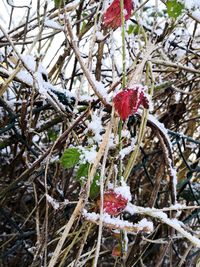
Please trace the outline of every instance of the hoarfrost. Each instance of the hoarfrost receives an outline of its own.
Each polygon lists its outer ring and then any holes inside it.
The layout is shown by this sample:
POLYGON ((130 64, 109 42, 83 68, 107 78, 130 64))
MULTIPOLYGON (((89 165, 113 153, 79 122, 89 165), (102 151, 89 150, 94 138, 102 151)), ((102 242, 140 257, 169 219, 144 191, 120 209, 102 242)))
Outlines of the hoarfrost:
POLYGON ((47 19, 46 19, 44 23, 44 25, 48 27, 56 30, 61 30, 62 32, 64 28, 62 27, 64 26, 62 26, 57 22, 53 20, 47 19))
POLYGON ((51 195, 46 194, 47 201, 51 204, 54 210, 60 209, 59 208, 60 206, 58 202, 50 196, 51 195))

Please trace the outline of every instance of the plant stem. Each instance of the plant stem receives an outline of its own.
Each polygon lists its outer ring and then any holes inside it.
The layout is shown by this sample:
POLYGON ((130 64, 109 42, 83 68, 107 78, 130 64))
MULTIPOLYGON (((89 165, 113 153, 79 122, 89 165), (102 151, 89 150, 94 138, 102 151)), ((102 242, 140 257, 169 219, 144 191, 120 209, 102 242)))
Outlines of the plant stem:
POLYGON ((122 87, 124 88, 126 84, 126 54, 125 37, 125 26, 124 9, 124 0, 120 0, 121 19, 122 24, 121 28, 122 44, 122 70, 123 68, 122 75, 122 87))
MULTIPOLYGON (((126 84, 126 55, 125 36, 125 26, 124 7, 124 0, 120 0, 121 21, 122 23, 121 29, 122 45, 122 88, 124 91, 126 84)), ((121 240, 120 244, 122 253, 122 255, 125 255, 126 246, 125 233, 125 232, 121 230, 121 240)), ((122 120, 120 119, 118 131, 119 139, 119 153, 122 149, 122 130, 123 126, 122 124, 122 120)), ((118 175, 120 183, 122 184, 123 177, 122 176, 122 160, 120 156, 119 161, 119 170, 118 175)))
MULTIPOLYGON (((125 38, 125 26, 124 9, 124 0, 120 0, 121 21, 122 23, 121 29, 122 45, 122 89, 124 89, 126 85, 126 55, 125 38)), ((122 124, 122 120, 120 119, 118 128, 119 144, 119 152, 121 151, 122 147, 122 129, 123 125, 122 124)), ((119 161, 118 176, 118 177, 121 184, 122 178, 122 161, 120 157, 119 161)))

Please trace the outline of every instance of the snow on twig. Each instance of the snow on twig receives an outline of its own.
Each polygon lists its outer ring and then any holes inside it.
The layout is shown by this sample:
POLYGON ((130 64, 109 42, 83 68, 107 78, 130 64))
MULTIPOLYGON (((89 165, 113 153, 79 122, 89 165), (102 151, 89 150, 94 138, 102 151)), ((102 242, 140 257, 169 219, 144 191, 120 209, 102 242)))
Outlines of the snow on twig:
MULTIPOLYGON (((140 232, 149 233, 153 231, 153 223, 144 219, 139 222, 135 224, 120 219, 115 217, 111 217, 109 214, 105 213, 104 213, 102 217, 102 221, 104 226, 108 228, 115 229, 124 230, 130 233, 138 233, 140 232)), ((100 218, 100 214, 93 212, 90 213, 88 212, 84 209, 83 211, 83 215, 85 219, 96 224, 99 224, 100 218)))
POLYGON ((153 218, 157 219, 163 223, 167 224, 168 225, 179 232, 179 233, 187 239, 195 246, 200 248, 200 241, 196 236, 192 236, 191 234, 184 230, 182 226, 184 224, 175 218, 172 219, 168 218, 167 214, 160 210, 153 208, 146 208, 138 206, 133 205, 130 203, 129 202, 125 210, 131 214, 140 214, 149 216, 153 218))

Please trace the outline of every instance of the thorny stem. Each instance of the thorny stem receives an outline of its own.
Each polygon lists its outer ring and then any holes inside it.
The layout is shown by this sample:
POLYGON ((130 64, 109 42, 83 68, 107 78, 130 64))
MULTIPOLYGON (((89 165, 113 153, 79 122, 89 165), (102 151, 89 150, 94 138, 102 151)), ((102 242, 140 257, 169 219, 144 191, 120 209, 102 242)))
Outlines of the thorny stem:
MULTIPOLYGON (((122 88, 124 89, 126 85, 126 55, 125 36, 125 23, 124 4, 124 0, 120 0, 120 12, 122 25, 121 28, 122 46, 122 88)), ((118 131, 119 139, 119 153, 122 149, 122 132, 123 124, 122 126, 122 121, 120 118, 118 131)), ((126 249, 125 231, 121 231, 121 241, 120 243, 122 254, 123 255, 126 249)), ((120 183, 122 183, 122 160, 120 156, 119 161, 119 171, 118 175, 120 183)))
MULTIPOLYGON (((120 119, 118 127, 118 131, 119 145, 119 153, 122 149, 122 120, 120 119)), ((119 157, 119 161, 118 174, 119 181, 121 182, 122 178, 122 162, 121 157, 119 157)))
POLYGON ((124 88, 126 84, 126 54, 125 37, 125 25, 124 8, 124 0, 120 0, 121 19, 122 25, 121 29, 122 33, 121 31, 122 41, 122 65, 123 69, 122 80, 122 87, 124 88))
MULTIPOLYGON (((124 9, 124 0, 120 0, 121 21, 122 23, 121 29, 122 45, 122 88, 124 89, 126 85, 126 55, 125 38, 125 26, 124 9)), ((119 151, 121 151, 122 147, 122 121, 120 118, 118 130, 119 144, 119 151)), ((121 184, 122 178, 122 161, 120 157, 119 161, 118 176, 118 178, 121 184)))

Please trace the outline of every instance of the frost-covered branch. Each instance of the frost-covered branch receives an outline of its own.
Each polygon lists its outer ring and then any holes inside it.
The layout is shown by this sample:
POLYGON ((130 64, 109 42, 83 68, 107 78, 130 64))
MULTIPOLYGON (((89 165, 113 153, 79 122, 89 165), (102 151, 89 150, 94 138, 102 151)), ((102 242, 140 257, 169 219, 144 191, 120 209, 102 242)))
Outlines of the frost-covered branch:
POLYGON ((154 218, 160 221, 165 224, 169 225, 171 227, 176 230, 187 239, 195 246, 200 248, 200 240, 198 237, 194 236, 193 236, 188 232, 183 229, 183 223, 179 221, 175 218, 170 219, 167 215, 167 214, 162 211, 159 210, 154 208, 146 208, 133 205, 130 203, 129 203, 126 208, 125 210, 131 214, 139 214, 146 215, 152 218, 154 218))
MULTIPOLYGON (((139 222, 135 224, 129 222, 118 218, 111 217, 109 214, 105 213, 104 212, 101 219, 104 227, 112 229, 123 230, 133 234, 142 233, 149 233, 153 231, 153 223, 144 219, 139 222)), ((84 218, 89 221, 93 223, 98 224, 100 223, 100 214, 94 213, 96 212, 89 213, 85 210, 84 209, 83 214, 84 218)))

